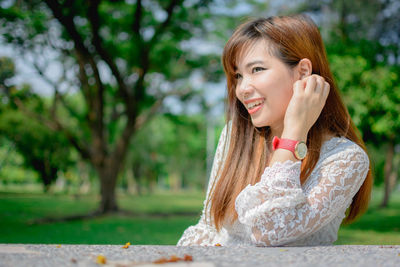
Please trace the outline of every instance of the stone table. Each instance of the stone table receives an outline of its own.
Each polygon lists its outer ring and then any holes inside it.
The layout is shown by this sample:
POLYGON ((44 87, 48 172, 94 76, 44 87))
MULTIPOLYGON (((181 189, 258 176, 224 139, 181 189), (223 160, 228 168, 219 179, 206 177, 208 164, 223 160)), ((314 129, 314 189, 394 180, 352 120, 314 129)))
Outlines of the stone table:
POLYGON ((44 266, 116 266, 120 267, 137 266, 161 266, 152 262, 161 258, 170 259, 173 254, 182 259, 185 254, 192 256, 193 261, 182 261, 160 265, 169 267, 180 266, 196 267, 243 266, 325 266, 360 266, 364 267, 389 266, 400 266, 400 245, 392 246, 371 246, 351 245, 304 247, 191 247, 159 246, 153 245, 143 246, 139 245, 131 246, 125 249, 120 245, 44 245, 12 244, 0 244, 0 266, 44 266), (105 258, 107 263, 103 264, 96 262, 105 258))

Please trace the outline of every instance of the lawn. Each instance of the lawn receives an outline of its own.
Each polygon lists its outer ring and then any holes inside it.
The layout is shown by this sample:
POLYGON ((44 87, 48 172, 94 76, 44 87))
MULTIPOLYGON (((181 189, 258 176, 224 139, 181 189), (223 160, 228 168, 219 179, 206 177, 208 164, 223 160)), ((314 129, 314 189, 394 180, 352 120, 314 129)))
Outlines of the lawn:
MULTIPOLYGON (((112 215, 83 220, 38 224, 33 221, 45 217, 59 217, 77 214, 84 214, 94 210, 99 200, 94 195, 78 196, 58 194, 24 193, 14 193, 0 192, 0 243, 37 243, 60 244, 123 244, 128 241, 134 244, 175 244, 186 227, 197 222, 202 206, 204 194, 200 192, 175 194, 167 193, 161 193, 149 196, 136 196, 120 195, 119 200, 120 206, 124 209, 142 213, 140 216, 112 215), (171 213, 184 211, 193 213, 196 215, 173 215, 164 217, 158 216, 143 215, 143 213, 171 213)), ((342 226, 337 244, 400 244, 400 198, 399 193, 393 195, 389 208, 383 209, 378 209, 381 191, 376 190, 369 210, 359 221, 351 225, 342 226)))
POLYGON ((391 196, 390 202, 388 207, 383 209, 378 206, 383 198, 383 194, 382 190, 374 190, 372 196, 371 202, 368 210, 359 220, 352 224, 348 225, 344 225, 340 227, 338 241, 334 244, 361 244, 365 245, 370 244, 382 244, 391 245, 400 244, 400 192, 398 191, 394 192, 391 196))
MULTIPOLYGON (((13 193, 0 193, 0 243, 21 243, 90 244, 121 244, 129 241, 133 244, 175 244, 186 227, 196 222, 199 215, 191 216, 169 216, 165 217, 149 216, 135 216, 113 215, 74 221, 39 224, 33 223, 35 219, 46 217, 61 217, 66 215, 85 214, 95 209, 98 199, 94 196, 82 196, 77 198, 69 195, 56 195, 13 193)), ((138 212, 157 212, 164 213, 182 211, 190 211, 200 214, 203 197, 203 193, 174 194, 159 194, 151 196, 121 196, 119 200, 121 208, 138 212)))

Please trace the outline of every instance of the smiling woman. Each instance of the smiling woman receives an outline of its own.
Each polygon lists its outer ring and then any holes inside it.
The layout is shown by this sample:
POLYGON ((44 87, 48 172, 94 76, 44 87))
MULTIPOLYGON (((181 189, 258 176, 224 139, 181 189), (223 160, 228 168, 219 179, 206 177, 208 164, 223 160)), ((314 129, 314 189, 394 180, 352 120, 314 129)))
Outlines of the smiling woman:
POLYGON ((221 135, 214 162, 203 212, 198 224, 187 228, 177 245, 212 245, 219 244, 227 246, 243 245, 262 246, 291 245, 330 245, 336 240, 339 227, 343 219, 349 223, 367 209, 372 183, 369 160, 363 143, 356 134, 356 130, 340 97, 329 68, 324 46, 318 29, 308 16, 273 17, 251 20, 239 26, 225 46, 222 59, 227 79, 228 97, 227 124, 221 135))
MULTIPOLYGON (((299 79, 299 73, 293 70, 277 58, 267 51, 268 43, 264 40, 259 40, 245 50, 237 60, 236 69, 236 96, 247 109, 252 121, 253 125, 257 127, 269 126, 273 129, 283 129, 283 120, 287 106, 293 94, 293 85, 295 81, 299 79)), ((282 135, 277 133, 274 135, 282 135)))

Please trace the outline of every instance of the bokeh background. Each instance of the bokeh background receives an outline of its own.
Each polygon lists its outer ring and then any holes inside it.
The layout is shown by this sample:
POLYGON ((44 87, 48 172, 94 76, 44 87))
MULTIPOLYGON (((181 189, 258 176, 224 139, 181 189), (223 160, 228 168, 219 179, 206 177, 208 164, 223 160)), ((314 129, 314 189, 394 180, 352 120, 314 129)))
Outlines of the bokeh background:
POLYGON ((224 124, 225 81, 220 59, 223 46, 236 26, 250 17, 304 13, 309 15, 319 27, 325 43, 331 67, 350 113, 368 147, 375 179, 370 208, 356 223, 342 226, 336 244, 400 244, 400 189, 398 183, 400 153, 400 0, 342 0, 249 1, 205 0, 90 0, 47 0, 43 1, 1 0, 0 8, 0 243, 101 244, 175 244, 186 227, 197 222, 200 214, 217 141, 224 124))

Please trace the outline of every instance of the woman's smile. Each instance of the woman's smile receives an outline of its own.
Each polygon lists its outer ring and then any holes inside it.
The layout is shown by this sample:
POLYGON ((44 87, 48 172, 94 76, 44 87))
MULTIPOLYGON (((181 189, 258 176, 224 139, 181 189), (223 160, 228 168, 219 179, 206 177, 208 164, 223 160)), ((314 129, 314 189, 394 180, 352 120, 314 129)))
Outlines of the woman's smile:
POLYGON ((258 99, 253 99, 244 101, 244 102, 249 113, 249 114, 253 114, 260 110, 262 108, 265 101, 265 99, 263 98, 256 98, 258 99))

